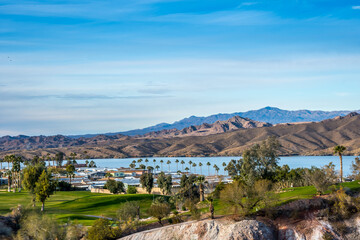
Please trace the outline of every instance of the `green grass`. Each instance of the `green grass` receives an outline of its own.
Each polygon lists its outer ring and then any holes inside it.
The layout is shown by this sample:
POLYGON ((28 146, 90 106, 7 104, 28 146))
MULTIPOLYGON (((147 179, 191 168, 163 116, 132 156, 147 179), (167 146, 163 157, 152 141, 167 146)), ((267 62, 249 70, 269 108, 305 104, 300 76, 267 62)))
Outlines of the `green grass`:
MULTIPOLYGON (((117 209, 124 203, 127 201, 139 201, 142 217, 146 218, 148 215, 146 211, 150 206, 153 199, 153 195, 143 194, 135 194, 113 195, 93 193, 82 191, 73 191, 71 192, 58 192, 50 197, 45 204, 45 211, 57 219, 64 222, 71 220, 75 220, 80 223, 86 225, 91 225, 96 218, 87 216, 88 215, 111 217, 115 217, 117 209)), ((5 214, 10 212, 10 208, 14 207, 20 204, 26 207, 31 205, 31 197, 27 192, 15 193, 10 193, 2 191, 0 193, 0 214, 5 214)), ((37 202, 37 208, 40 208, 40 203, 37 202)))

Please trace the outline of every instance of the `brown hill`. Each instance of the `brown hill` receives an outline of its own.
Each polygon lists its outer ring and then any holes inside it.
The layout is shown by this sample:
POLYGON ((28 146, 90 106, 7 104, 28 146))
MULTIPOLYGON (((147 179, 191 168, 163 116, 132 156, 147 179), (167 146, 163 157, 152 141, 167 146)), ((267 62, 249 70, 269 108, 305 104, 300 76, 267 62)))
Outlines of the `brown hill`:
POLYGON ((84 144, 80 147, 76 146, 61 148, 44 149, 21 151, 22 150, 2 152, 0 154, 3 155, 13 153, 21 154, 26 157, 30 157, 36 154, 54 153, 59 150, 66 152, 64 153, 76 152, 80 153, 86 150, 89 156, 96 158, 119 158, 123 157, 168 156, 236 156, 241 154, 244 149, 265 139, 270 136, 277 136, 282 146, 281 151, 281 155, 292 155, 296 154, 307 155, 320 155, 331 154, 334 146, 340 144, 346 146, 348 154, 360 154, 360 115, 354 113, 346 116, 315 123, 280 125, 270 127, 243 129, 217 134, 205 136, 176 137, 163 139, 139 138, 133 138, 125 137, 114 139, 109 139, 99 143, 98 141, 84 144))
POLYGON ((255 121, 247 118, 243 118, 239 116, 235 116, 225 121, 217 121, 212 124, 204 123, 200 125, 187 127, 181 130, 175 129, 177 128, 171 129, 165 129, 160 131, 156 131, 145 134, 141 136, 136 136, 139 138, 170 138, 175 137, 198 136, 204 136, 221 133, 232 131, 240 129, 244 129, 262 127, 269 127, 273 125, 269 123, 255 121))

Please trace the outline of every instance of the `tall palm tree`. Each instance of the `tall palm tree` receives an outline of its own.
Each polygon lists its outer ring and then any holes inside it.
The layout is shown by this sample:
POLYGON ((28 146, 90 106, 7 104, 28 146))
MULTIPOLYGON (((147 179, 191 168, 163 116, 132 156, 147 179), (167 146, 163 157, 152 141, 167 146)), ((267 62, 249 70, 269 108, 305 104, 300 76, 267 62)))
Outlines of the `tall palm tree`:
POLYGON ((214 165, 213 166, 216 172, 216 175, 218 175, 219 168, 216 164, 214 165))
POLYGON ((140 163, 144 160, 140 158, 140 159, 137 160, 138 163, 140 163))
POLYGON ((170 174, 170 167, 171 161, 169 160, 167 161, 169 172, 170 174))
POLYGON ((191 172, 191 167, 193 162, 190 160, 188 163, 190 167, 190 174, 191 172))
POLYGON ((202 174, 202 167, 203 165, 200 161, 199 165, 201 174, 200 172, 201 176, 202 174))
POLYGON ((340 181, 342 184, 343 180, 343 170, 342 155, 343 153, 346 149, 347 148, 341 145, 337 145, 339 146, 335 146, 333 150, 334 150, 334 154, 338 154, 340 159, 340 181))
POLYGON ((205 181, 205 177, 201 175, 201 176, 198 177, 196 183, 198 184, 200 193, 200 202, 203 202, 205 199, 204 195, 205 187, 205 183, 208 183, 205 181))
POLYGON ((185 162, 186 161, 182 160, 181 159, 182 171, 184 171, 184 166, 185 162))
POLYGON ((155 168, 158 170, 156 171, 158 171, 160 167, 159 167, 157 164, 155 168))
POLYGON ((189 171, 189 168, 187 167, 186 166, 185 171, 189 171))
POLYGON ((195 163, 194 163, 193 162, 192 167, 194 167, 194 171, 196 175, 196 168, 197 164, 195 163))
POLYGON ((153 159, 154 168, 155 170, 155 167, 156 159, 153 159))
POLYGON ((179 160, 177 159, 176 158, 175 162, 177 165, 177 172, 179 170, 178 167, 179 160))
POLYGON ((210 169, 211 163, 209 162, 208 161, 206 165, 208 166, 208 174, 210 177, 210 169))
POLYGON ((225 162, 222 163, 224 174, 225 176, 225 169, 227 165, 225 162))
POLYGON ((50 153, 48 153, 46 154, 46 158, 48 161, 48 167, 50 167, 51 163, 50 165, 51 156, 50 158, 50 153))
POLYGON ((161 166, 161 171, 163 171, 163 165, 164 161, 162 160, 160 160, 161 166))
POLYGON ((147 159, 145 159, 146 166, 147 168, 149 160, 147 159))

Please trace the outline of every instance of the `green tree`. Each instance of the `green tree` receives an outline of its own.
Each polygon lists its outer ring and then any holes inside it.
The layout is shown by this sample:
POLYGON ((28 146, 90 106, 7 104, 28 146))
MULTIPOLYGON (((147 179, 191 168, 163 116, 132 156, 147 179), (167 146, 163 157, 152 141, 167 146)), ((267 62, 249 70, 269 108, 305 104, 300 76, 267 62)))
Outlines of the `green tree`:
POLYGON ((206 184, 205 177, 203 176, 199 176, 197 179, 197 183, 199 187, 200 196, 200 200, 201 202, 205 200, 205 194, 204 196, 205 188, 205 182, 206 184))
POLYGON ((173 185, 172 181, 172 177, 171 175, 167 175, 164 188, 165 189, 165 193, 168 195, 170 195, 172 191, 172 185, 173 185))
POLYGON ((191 173, 191 169, 193 162, 191 160, 187 163, 189 164, 190 173, 191 173))
POLYGON ((203 165, 200 161, 199 165, 200 169, 200 173, 202 176, 202 167, 203 165))
POLYGON ((96 168, 97 167, 95 162, 92 160, 91 160, 89 164, 89 167, 92 168, 96 168))
POLYGON ((107 219, 103 218, 100 218, 96 220, 95 221, 90 229, 89 228, 87 239, 90 240, 108 240, 115 239, 117 234, 116 235, 115 228, 114 230, 111 226, 111 222, 107 219))
POLYGON ((156 167, 155 167, 157 170, 158 171, 160 167, 161 166, 156 165, 156 167))
POLYGON ((62 152, 57 152, 55 155, 55 159, 58 167, 61 167, 65 156, 66 155, 62 152))
POLYGON ((120 222, 124 223, 131 222, 137 219, 138 221, 140 218, 140 206, 138 202, 134 201, 129 201, 131 202, 126 202, 118 209, 117 214, 117 218, 118 218, 120 222))
POLYGON ((229 206, 233 208, 235 214, 247 215, 253 211, 259 208, 265 204, 265 202, 269 202, 268 198, 274 195, 269 194, 271 189, 271 181, 263 179, 257 181, 252 185, 248 185, 244 182, 235 181, 232 183, 225 186, 224 190, 221 191, 220 197, 223 202, 229 206))
POLYGON ((342 184, 343 180, 343 167, 342 156, 344 152, 346 149, 347 148, 341 145, 337 145, 339 146, 335 146, 333 150, 334 152, 334 154, 338 154, 340 159, 340 181, 342 184))
POLYGON ((192 166, 194 168, 194 172, 196 175, 196 168, 197 164, 195 163, 193 163, 192 166))
POLYGON ((26 190, 32 195, 32 204, 34 208, 35 206, 36 196, 35 192, 36 184, 38 181, 42 173, 45 169, 43 165, 41 164, 34 165, 36 166, 29 165, 25 168, 23 170, 23 182, 22 182, 25 189, 26 190))
POLYGON ((112 179, 108 179, 104 186, 104 188, 109 190, 111 193, 115 194, 123 192, 125 192, 125 190, 123 182, 114 180, 112 179))
POLYGON ((149 160, 147 159, 145 159, 146 166, 147 168, 149 160))
POLYGON ((209 162, 208 161, 206 165, 208 166, 208 175, 210 175, 210 169, 211 163, 209 162))
POLYGON ((127 194, 136 194, 137 192, 137 190, 135 186, 128 185, 127 192, 127 194))
POLYGON ((164 172, 160 172, 162 173, 158 174, 157 180, 157 184, 160 189, 164 195, 165 193, 165 184, 166 178, 164 172))
POLYGON ((168 167, 169 172, 168 170, 169 174, 170 172, 170 167, 171 161, 169 160, 167 161, 168 167))
POLYGON ((157 167, 155 167, 156 161, 156 159, 153 159, 154 169, 157 167))
POLYGON ((185 161, 184 160, 180 160, 182 161, 180 162, 182 166, 182 171, 184 171, 184 167, 185 161))
POLYGON ((76 160, 77 154, 73 152, 69 154, 71 155, 70 156, 72 160, 72 164, 76 164, 76 160))
POLYGON ((75 177, 75 169, 74 165, 70 164, 71 165, 67 165, 66 168, 67 175, 70 179, 70 183, 71 185, 71 180, 74 175, 75 177))
POLYGON ((225 172, 226 170, 225 169, 227 165, 224 161, 222 164, 224 173, 225 176, 225 172))
POLYGON ((162 203, 153 203, 150 207, 148 211, 149 215, 153 216, 153 217, 157 218, 160 225, 163 226, 162 221, 162 219, 169 215, 171 211, 170 205, 168 203, 164 202, 162 203))
POLYGON ((45 203, 46 199, 52 195, 54 191, 56 186, 55 182, 52 178, 51 173, 49 173, 45 170, 44 169, 38 180, 35 187, 34 192, 36 196, 36 199, 42 203, 41 211, 44 211, 45 207, 45 203))
POLYGON ((175 162, 177 165, 177 172, 179 170, 178 167, 179 160, 177 159, 176 158, 175 162))
POLYGON ((148 193, 150 194, 152 190, 154 184, 154 180, 153 175, 152 173, 143 173, 140 178, 140 182, 143 188, 145 188, 148 193))
POLYGON ((218 171, 220 170, 218 166, 216 164, 214 165, 213 166, 214 170, 215 168, 216 175, 218 175, 218 171))
POLYGON ((306 172, 306 176, 311 184, 317 189, 318 193, 323 194, 329 189, 329 187, 335 183, 337 178, 336 175, 335 169, 335 165, 331 162, 327 165, 322 168, 313 167, 310 169, 306 169, 305 174, 306 172))
POLYGON ((161 171, 163 171, 163 165, 164 161, 162 160, 160 160, 161 166, 161 171))

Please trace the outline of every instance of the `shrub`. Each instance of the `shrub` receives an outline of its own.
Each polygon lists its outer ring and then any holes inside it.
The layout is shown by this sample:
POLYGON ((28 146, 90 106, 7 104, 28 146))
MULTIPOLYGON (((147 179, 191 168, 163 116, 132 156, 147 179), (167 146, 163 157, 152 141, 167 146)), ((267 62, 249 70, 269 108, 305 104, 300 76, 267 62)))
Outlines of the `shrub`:
POLYGON ((108 219, 100 218, 95 221, 90 229, 89 229, 87 237, 88 240, 111 240, 116 238, 117 236, 116 230, 111 227, 111 223, 108 219))
POLYGON ((137 192, 137 190, 135 186, 128 186, 127 190, 127 194, 136 194, 137 192))
POLYGON ((120 222, 130 222, 136 219, 137 217, 139 220, 140 216, 140 207, 138 203, 139 202, 133 201, 129 202, 127 202, 122 205, 117 212, 117 216, 120 222))
POLYGON ((149 214, 154 217, 158 219, 158 222, 162 225, 163 225, 161 220, 170 214, 171 208, 170 210, 170 206, 168 203, 164 202, 165 203, 153 203, 150 207, 148 211, 149 214))

